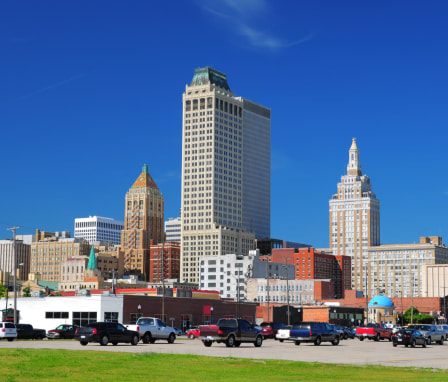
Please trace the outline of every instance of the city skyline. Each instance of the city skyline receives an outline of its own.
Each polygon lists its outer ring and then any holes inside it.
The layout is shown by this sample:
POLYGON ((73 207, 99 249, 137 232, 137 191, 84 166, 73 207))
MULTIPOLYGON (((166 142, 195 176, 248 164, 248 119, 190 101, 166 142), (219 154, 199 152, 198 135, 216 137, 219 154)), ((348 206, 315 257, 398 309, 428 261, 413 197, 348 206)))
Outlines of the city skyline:
POLYGON ((73 232, 74 218, 85 216, 102 216, 123 220, 124 213, 123 200, 137 173, 145 162, 165 199, 165 220, 181 215, 182 93, 195 68, 209 66, 227 74, 236 96, 244 96, 271 109, 271 237, 310 244, 318 248, 329 248, 328 204, 347 165, 347 154, 352 138, 357 137, 364 174, 368 175, 381 205, 381 244, 418 242, 420 236, 447 236, 448 182, 443 171, 447 164, 445 155, 448 54, 445 49, 448 33, 444 18, 448 5, 439 0, 423 5, 411 2, 360 4, 354 1, 301 4, 294 2, 253 1, 237 4, 231 1, 198 1, 170 1, 154 5, 139 0, 131 5, 116 1, 74 4, 51 1, 1 3, 0 43, 6 57, 0 64, 3 85, 0 91, 0 156, 2 175, 0 204, 0 239, 13 237, 7 227, 20 226, 16 234, 33 234, 36 229, 73 232))

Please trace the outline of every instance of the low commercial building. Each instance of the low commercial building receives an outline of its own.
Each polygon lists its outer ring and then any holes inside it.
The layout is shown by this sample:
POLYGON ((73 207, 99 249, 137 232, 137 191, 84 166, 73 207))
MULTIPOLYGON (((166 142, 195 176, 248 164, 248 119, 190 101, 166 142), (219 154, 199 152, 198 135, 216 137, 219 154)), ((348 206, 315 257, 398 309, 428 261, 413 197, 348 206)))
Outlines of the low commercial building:
MULTIPOLYGON (((214 322, 218 319, 224 317, 241 317, 255 323, 257 303, 240 302, 238 305, 235 301, 203 299, 132 295, 98 294, 93 294, 62 297, 63 296, 18 298, 17 304, 19 323, 28 323, 48 331, 62 324, 74 324, 80 326, 96 321, 112 321, 127 324, 134 323, 139 316, 150 316, 160 318, 168 324, 184 330, 192 326, 214 322)), ((0 304, 5 304, 5 299, 1 298, 0 304)))

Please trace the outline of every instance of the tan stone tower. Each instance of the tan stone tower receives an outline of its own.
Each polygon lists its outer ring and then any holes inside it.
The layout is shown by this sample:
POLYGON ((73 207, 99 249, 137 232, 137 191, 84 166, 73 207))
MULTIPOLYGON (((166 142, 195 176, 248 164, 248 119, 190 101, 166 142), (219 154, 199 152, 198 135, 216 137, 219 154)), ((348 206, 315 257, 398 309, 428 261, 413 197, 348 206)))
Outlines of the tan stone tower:
POLYGON ((150 241, 153 240, 155 244, 164 241, 164 233, 163 229, 164 219, 164 198, 148 171, 148 167, 145 163, 143 167, 142 172, 126 195, 125 202, 125 210, 124 229, 121 236, 122 252, 125 273, 132 274, 138 274, 145 280, 149 280, 150 248, 150 241))
POLYGON ((359 290, 364 290, 369 258, 368 247, 380 245, 380 203, 372 189, 369 177, 362 174, 358 145, 354 137, 349 152, 349 162, 347 166, 347 175, 341 176, 341 181, 338 185, 338 191, 329 202, 330 238, 330 246, 334 255, 347 255, 352 257, 352 288, 359 290))

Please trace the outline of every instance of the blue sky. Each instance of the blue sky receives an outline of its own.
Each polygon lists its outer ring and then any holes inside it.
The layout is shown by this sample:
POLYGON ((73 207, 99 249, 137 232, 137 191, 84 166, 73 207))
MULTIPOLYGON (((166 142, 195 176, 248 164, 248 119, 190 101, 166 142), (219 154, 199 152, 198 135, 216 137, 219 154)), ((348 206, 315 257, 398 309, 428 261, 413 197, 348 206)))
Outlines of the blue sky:
POLYGON ((272 192, 271 237, 328 247, 328 203, 346 169, 352 136, 357 138, 363 172, 368 175, 381 204, 381 243, 412 243, 427 235, 440 235, 448 241, 447 115, 448 95, 448 3, 444 1, 294 1, 243 0, 113 1, 5 1, 0 2, 0 167, 0 239, 12 237, 6 227, 20 226, 19 234, 33 234, 36 228, 50 231, 73 230, 74 218, 95 215, 123 219, 125 194, 137 178, 144 162, 164 195, 166 218, 180 215, 182 95, 196 68, 210 66, 227 74, 230 87, 238 95, 272 108, 272 192))

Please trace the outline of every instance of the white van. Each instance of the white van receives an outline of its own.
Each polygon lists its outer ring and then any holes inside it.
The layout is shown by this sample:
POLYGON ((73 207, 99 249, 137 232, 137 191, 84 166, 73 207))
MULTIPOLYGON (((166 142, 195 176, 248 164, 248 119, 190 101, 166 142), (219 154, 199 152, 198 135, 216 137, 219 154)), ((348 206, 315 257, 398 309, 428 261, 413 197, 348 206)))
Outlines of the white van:
POLYGON ((15 324, 11 322, 0 322, 0 340, 2 339, 6 339, 9 341, 13 341, 16 337, 17 339, 17 332, 15 324))

